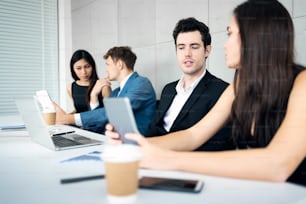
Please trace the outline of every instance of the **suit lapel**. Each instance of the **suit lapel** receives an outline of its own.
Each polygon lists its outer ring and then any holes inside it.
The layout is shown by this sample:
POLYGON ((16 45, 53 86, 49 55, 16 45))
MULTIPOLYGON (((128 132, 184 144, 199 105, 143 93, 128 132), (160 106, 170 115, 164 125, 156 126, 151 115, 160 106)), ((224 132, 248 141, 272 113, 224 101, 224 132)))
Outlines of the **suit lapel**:
POLYGON ((138 78, 138 73, 136 72, 134 72, 129 78, 123 88, 120 92, 119 96, 124 96, 130 86, 130 84, 137 76, 138 78))
POLYGON ((173 124, 172 127, 175 127, 176 123, 180 123, 180 122, 185 116, 192 108, 194 103, 200 100, 201 96, 203 93, 212 77, 212 76, 207 70, 206 73, 194 90, 182 108, 179 114, 173 124))
POLYGON ((110 93, 110 97, 117 97, 120 89, 120 87, 119 87, 115 89, 110 93))
POLYGON ((159 109, 160 111, 158 121, 163 120, 163 118, 165 114, 169 108, 177 93, 175 89, 177 83, 173 85, 168 91, 168 92, 162 95, 162 99, 160 100, 159 109))

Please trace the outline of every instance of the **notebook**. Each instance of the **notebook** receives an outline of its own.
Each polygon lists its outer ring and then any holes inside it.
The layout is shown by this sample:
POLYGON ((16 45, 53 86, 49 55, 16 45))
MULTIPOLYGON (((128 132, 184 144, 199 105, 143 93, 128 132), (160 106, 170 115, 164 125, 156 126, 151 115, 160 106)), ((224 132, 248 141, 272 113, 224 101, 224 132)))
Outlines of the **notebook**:
POLYGON ((137 126, 132 109, 129 99, 130 98, 124 97, 118 97, 114 98, 111 97, 103 99, 103 101, 104 105, 109 122, 109 123, 113 125, 116 131, 118 132, 123 143, 133 144, 137 144, 136 142, 128 139, 124 137, 125 133, 137 133, 139 132, 137 126))
POLYGON ((47 126, 44 121, 37 101, 33 98, 34 99, 22 99, 16 100, 16 104, 24 122, 26 128, 32 140, 37 143, 49 149, 57 151, 62 150, 76 148, 85 147, 93 145, 98 145, 103 143, 103 142, 96 140, 90 138, 75 132, 76 128, 70 126, 64 125, 47 126))

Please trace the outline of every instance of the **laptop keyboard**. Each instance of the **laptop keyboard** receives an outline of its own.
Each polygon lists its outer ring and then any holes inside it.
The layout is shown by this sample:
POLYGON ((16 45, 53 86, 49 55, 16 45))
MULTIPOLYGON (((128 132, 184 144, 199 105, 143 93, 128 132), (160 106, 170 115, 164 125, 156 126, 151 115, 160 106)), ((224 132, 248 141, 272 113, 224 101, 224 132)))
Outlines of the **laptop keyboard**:
POLYGON ((81 145, 82 143, 72 140, 65 138, 59 135, 56 135, 52 136, 52 139, 55 145, 59 147, 66 147, 70 146, 81 145))

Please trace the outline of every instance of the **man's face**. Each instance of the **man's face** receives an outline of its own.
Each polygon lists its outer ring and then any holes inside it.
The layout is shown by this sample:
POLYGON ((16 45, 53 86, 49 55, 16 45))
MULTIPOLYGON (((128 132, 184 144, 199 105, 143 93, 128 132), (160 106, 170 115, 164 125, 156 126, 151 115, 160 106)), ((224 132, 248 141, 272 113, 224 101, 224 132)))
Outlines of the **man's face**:
POLYGON ((178 34, 177 41, 176 49, 177 59, 178 63, 182 70, 184 74, 189 75, 197 75, 203 73, 201 70, 204 70, 205 66, 206 59, 204 58, 209 55, 210 51, 210 46, 207 46, 207 50, 205 50, 204 45, 201 39, 201 35, 199 31, 191 31, 193 32, 180 33, 178 34))
POLYGON ((111 81, 117 80, 119 76, 120 72, 119 71, 119 66, 118 68, 117 63, 114 62, 110 56, 106 59, 106 70, 108 74, 108 79, 111 81))

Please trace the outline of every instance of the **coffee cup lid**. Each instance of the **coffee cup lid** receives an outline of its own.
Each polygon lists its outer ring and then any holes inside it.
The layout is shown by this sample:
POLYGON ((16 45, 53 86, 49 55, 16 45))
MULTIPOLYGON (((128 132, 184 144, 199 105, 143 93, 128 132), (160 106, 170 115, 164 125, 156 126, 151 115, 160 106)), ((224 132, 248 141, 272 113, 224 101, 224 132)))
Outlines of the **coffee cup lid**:
POLYGON ((117 162, 124 162, 137 161, 141 159, 142 155, 141 151, 139 146, 131 144, 115 144, 117 145, 106 144, 104 150, 102 153, 101 157, 104 161, 117 162))

